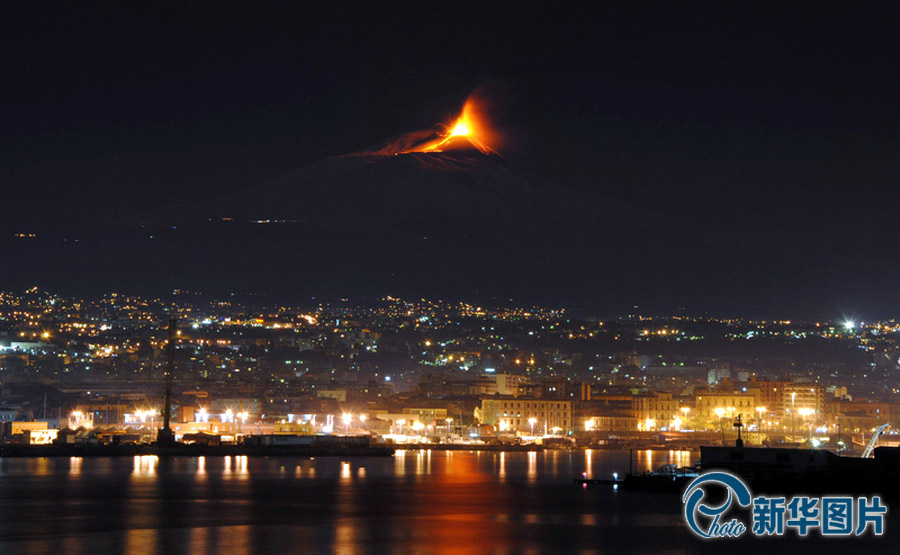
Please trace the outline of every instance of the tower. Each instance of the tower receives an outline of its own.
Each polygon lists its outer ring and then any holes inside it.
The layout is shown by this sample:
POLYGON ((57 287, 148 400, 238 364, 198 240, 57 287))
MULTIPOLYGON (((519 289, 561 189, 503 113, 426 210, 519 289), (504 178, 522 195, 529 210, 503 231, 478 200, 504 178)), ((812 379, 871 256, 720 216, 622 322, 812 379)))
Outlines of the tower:
POLYGON ((163 428, 158 432, 157 439, 157 444, 163 446, 169 446, 174 445, 175 441, 174 434, 171 429, 170 423, 171 411, 171 397, 172 383, 175 366, 175 347, 177 336, 177 320, 173 318, 169 323, 169 328, 167 348, 168 358, 165 376, 165 389, 163 419, 163 428))

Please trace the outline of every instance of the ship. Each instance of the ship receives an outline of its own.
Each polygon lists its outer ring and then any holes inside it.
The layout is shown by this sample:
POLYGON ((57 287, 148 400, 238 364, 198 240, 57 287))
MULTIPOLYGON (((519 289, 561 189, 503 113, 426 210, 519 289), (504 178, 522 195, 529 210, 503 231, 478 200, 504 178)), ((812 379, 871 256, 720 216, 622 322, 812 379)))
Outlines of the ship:
POLYGON ((888 423, 876 428, 868 444, 860 456, 842 456, 825 449, 781 447, 745 447, 739 433, 735 446, 700 446, 700 462, 693 467, 677 468, 673 465, 665 465, 654 472, 628 473, 623 484, 623 489, 658 492, 681 493, 691 481, 702 473, 715 470, 729 472, 739 477, 755 492, 777 494, 798 494, 803 493, 877 495, 888 498, 900 498, 900 447, 876 446, 877 440, 888 428, 888 423))

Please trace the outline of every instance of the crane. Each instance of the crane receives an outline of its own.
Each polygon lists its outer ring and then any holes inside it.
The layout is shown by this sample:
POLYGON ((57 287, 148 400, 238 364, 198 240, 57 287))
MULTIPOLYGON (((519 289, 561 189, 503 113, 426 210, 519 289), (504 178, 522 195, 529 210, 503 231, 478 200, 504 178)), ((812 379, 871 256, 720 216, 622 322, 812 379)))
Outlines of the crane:
POLYGON ((890 427, 890 423, 886 423, 877 427, 874 432, 868 443, 861 456, 863 458, 867 458, 872 456, 875 446, 880 435, 890 427))

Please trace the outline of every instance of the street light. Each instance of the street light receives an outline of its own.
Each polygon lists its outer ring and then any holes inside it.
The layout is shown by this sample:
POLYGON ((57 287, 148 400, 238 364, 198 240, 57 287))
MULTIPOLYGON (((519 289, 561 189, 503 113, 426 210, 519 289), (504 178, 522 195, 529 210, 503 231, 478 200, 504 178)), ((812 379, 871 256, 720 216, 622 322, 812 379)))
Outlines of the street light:
POLYGON ((537 418, 532 417, 528 419, 531 429, 531 435, 534 436, 534 427, 537 422, 537 418))
POLYGON ((345 433, 349 435, 349 427, 352 419, 352 415, 349 413, 343 413, 342 418, 342 420, 345 425, 345 433))
POLYGON ((158 432, 155 428, 155 417, 157 414, 157 410, 155 409, 149 409, 146 414, 150 416, 151 422, 151 433, 158 433, 158 432))
POLYGON ((762 442, 761 437, 762 429, 762 425, 765 423, 762 419, 763 414, 767 411, 766 407, 759 406, 755 408, 758 415, 757 420, 757 428, 759 441, 760 445, 762 442))
POLYGON ((453 418, 449 418, 449 417, 445 419, 445 420, 447 424, 447 437, 449 438, 451 434, 450 428, 452 421, 453 423, 453 418))
MULTIPOLYGON (((799 413, 804 420, 805 421, 807 417, 815 413, 814 409, 806 408, 800 408, 799 413)), ((809 439, 812 440, 812 422, 808 423, 809 431, 809 439)))
POLYGON ((722 418, 725 413, 726 412, 724 408, 719 407, 714 410, 714 412, 717 416, 719 420, 720 427, 720 431, 722 435, 722 445, 725 446, 725 436, 724 429, 722 423, 722 418))
POLYGON ((791 392, 791 401, 792 405, 791 412, 791 441, 794 442, 795 426, 795 402, 796 392, 791 392))

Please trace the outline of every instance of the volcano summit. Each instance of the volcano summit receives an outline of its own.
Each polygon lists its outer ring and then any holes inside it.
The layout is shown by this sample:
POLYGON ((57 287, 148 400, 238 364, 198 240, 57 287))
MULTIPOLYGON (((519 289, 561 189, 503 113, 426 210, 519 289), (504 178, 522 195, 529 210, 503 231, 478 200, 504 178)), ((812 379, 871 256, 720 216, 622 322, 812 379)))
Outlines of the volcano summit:
MULTIPOLYGON (((527 294, 537 287, 546 291, 545 300, 561 300, 560 292, 589 289, 611 260, 623 256, 618 247, 644 232, 629 224, 636 212, 592 194, 571 189, 517 167, 490 147, 497 136, 477 113, 476 105, 469 101, 456 120, 437 131, 406 134, 375 150, 329 158, 302 167, 259 185, 207 203, 169 207, 85 232, 75 247, 68 243, 54 259, 66 263, 68 283, 83 280, 103 286, 96 278, 99 263, 103 277, 118 287, 193 288, 208 291, 261 291, 304 298, 315 295, 372 295, 416 293, 470 298, 527 294)), ((29 266, 53 276, 56 265, 32 259, 29 266)))

